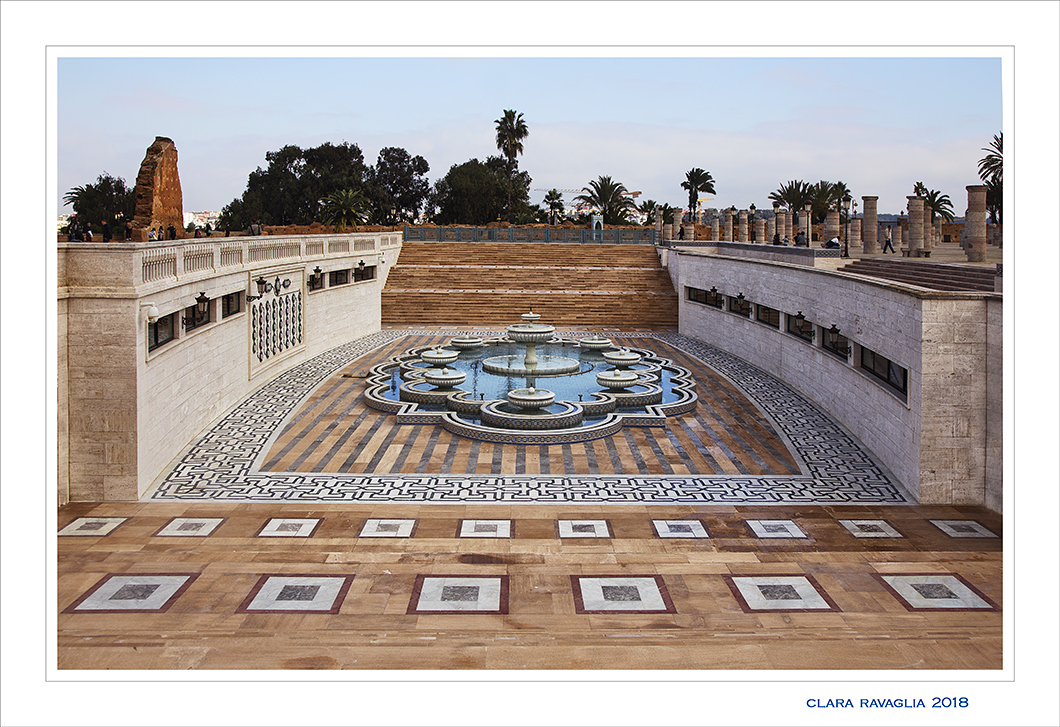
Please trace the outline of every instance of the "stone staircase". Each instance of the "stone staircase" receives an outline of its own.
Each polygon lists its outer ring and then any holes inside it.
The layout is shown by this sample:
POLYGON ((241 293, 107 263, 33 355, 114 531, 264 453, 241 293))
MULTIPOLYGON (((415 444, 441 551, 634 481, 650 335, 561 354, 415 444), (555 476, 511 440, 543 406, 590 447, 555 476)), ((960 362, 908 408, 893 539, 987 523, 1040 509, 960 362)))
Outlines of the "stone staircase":
POLYGON ((879 278, 941 291, 975 291, 994 292, 995 272, 993 268, 962 265, 930 263, 908 260, 891 260, 872 258, 863 258, 839 268, 838 271, 879 278))
POLYGON ((382 324, 387 325, 490 325, 499 327, 520 321, 519 316, 531 309, 542 316, 543 324, 577 328, 677 328, 678 300, 667 271, 661 266, 653 245, 564 244, 560 243, 406 242, 382 292, 382 324))

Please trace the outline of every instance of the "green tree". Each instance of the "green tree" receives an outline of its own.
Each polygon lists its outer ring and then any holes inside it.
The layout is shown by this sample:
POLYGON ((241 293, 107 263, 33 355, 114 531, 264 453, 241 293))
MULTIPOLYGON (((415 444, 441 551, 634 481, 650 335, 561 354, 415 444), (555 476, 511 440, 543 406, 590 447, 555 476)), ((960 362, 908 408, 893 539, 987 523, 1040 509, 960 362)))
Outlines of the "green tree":
POLYGON ((520 172, 510 177, 506 174, 506 160, 499 157, 489 157, 484 163, 475 158, 459 165, 453 165, 444 177, 436 181, 427 203, 429 208, 434 210, 433 219, 435 223, 445 225, 452 224, 483 225, 498 221, 507 209, 517 214, 530 213, 529 194, 532 178, 525 172, 520 172), (506 205, 506 190, 510 182, 512 190, 512 205, 506 205))
POLYGON ((395 224, 400 221, 411 221, 415 219, 424 203, 430 190, 430 185, 425 176, 430 168, 428 162, 421 156, 412 156, 403 148, 387 147, 380 150, 376 164, 367 171, 366 180, 372 207, 372 220, 381 224, 395 224))
POLYGON ((948 196, 943 194, 938 190, 929 189, 926 185, 919 181, 914 184, 914 194, 924 198, 924 209, 930 212, 930 220, 933 224, 936 217, 942 217, 944 221, 951 222, 954 218, 952 202, 948 196))
POLYGON ((83 221, 92 224, 98 231, 98 227, 105 219, 113 230, 118 223, 133 219, 135 211, 135 188, 128 188, 121 177, 115 177, 104 171, 94 183, 73 187, 63 197, 64 205, 72 205, 74 213, 83 221))
POLYGON ((812 222, 820 223, 824 221, 829 211, 835 209, 840 210, 842 220, 842 200, 844 196, 850 194, 850 190, 844 182, 832 182, 821 180, 815 185, 811 185, 812 222))
POLYGON ((980 178, 987 186, 987 208, 993 224, 1000 224, 1002 220, 1003 204, 1003 132, 999 132, 992 140, 990 145, 981 150, 989 153, 979 161, 978 165, 980 178))
POLYGON ((686 180, 680 186, 688 191, 688 198, 689 202, 688 207, 693 220, 695 219, 698 211, 699 203, 699 193, 704 191, 715 195, 716 192, 712 175, 707 171, 701 168, 694 168, 686 172, 686 180))
POLYGON ((628 190, 624 185, 613 181, 610 176, 601 176, 596 180, 590 182, 588 187, 583 187, 582 194, 576 197, 575 201, 583 203, 600 211, 603 217, 604 224, 625 224, 629 222, 627 215, 628 211, 635 206, 633 200, 626 194, 628 190))
POLYGON ((512 203, 512 189, 513 177, 517 169, 517 155, 524 153, 522 140, 528 136, 529 132, 522 114, 512 110, 505 110, 502 117, 494 121, 496 125, 496 146, 502 153, 507 162, 506 170, 508 177, 508 221, 511 222, 513 208, 512 203))
POLYGON ((370 201, 361 190, 344 189, 332 193, 324 199, 322 212, 324 221, 335 225, 336 231, 345 232, 348 223, 356 230, 357 223, 364 219, 370 207, 370 201))
POLYGON ((547 192, 544 198, 544 203, 548 206, 549 223, 553 225, 555 224, 557 214, 562 215, 564 209, 563 196, 557 189, 553 188, 547 192))

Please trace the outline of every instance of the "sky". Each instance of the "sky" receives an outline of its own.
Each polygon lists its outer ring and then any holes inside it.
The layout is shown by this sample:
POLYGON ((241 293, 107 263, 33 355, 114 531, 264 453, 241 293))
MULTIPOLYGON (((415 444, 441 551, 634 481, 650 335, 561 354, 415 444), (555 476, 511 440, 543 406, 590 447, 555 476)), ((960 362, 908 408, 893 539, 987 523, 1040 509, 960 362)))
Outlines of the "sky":
POLYGON ((540 203, 548 188, 580 190, 601 175, 608 175, 645 199, 687 207, 687 193, 680 186, 688 170, 699 166, 714 176, 716 193, 703 207, 769 207, 768 195, 787 181, 845 181, 855 197, 876 194, 881 213, 898 213, 917 180, 950 196, 957 216, 966 209, 966 185, 979 183, 977 165, 994 135, 1002 131, 1002 61, 995 49, 950 57, 816 56, 802 49, 799 56, 719 57, 702 48, 695 57, 472 57, 448 48, 430 57, 248 57, 151 57, 138 54, 121 57, 59 57, 57 69, 57 191, 60 214, 72 211, 60 199, 72 187, 93 182, 104 170, 133 184, 146 150, 158 135, 175 141, 185 212, 218 210, 244 192, 250 171, 267 165, 265 154, 290 144, 306 148, 328 142, 357 144, 371 165, 382 147, 397 146, 428 160, 432 184, 455 164, 496 154, 495 122, 507 108, 522 113, 529 131, 518 165, 532 176, 531 203, 540 203))

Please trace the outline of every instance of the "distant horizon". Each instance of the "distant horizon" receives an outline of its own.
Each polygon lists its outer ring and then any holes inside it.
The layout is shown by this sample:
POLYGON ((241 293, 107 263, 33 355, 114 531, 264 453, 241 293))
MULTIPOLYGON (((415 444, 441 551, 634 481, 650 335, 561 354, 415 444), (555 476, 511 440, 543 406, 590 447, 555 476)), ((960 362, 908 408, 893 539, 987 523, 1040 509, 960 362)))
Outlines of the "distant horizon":
MULTIPOLYGON (((712 174, 717 190, 711 207, 769 207, 768 195, 787 181, 844 181, 854 197, 878 195, 880 212, 898 214, 917 180, 950 196, 957 214, 966 208, 965 185, 980 183, 976 166, 994 135, 1002 131, 1002 60, 996 56, 967 57, 560 58, 239 58, 58 57, 58 211, 70 211, 61 198, 71 187, 91 183, 105 171, 133 185, 146 149, 158 135, 174 140, 186 210, 221 210, 244 192, 250 172, 268 166, 264 155, 291 143, 306 149, 327 142, 357 144, 370 167, 383 146, 397 146, 428 160, 432 185, 456 164, 497 154, 494 122, 508 107, 524 114, 529 131, 518 166, 532 177, 530 204, 542 204, 545 189, 583 188, 600 175, 609 175, 645 199, 687 208, 687 194, 680 186, 687 170, 699 166, 712 174), (345 78, 357 78, 356 93, 336 97, 327 89, 345 78), (909 81, 920 78, 945 78, 946 92, 909 81), (973 96, 982 100, 970 109, 951 101, 973 96), (683 79, 727 78, 724 84, 701 84, 683 79), (86 114, 83 109, 103 107, 108 112, 86 114)), ((563 193, 566 204, 578 193, 563 193)))

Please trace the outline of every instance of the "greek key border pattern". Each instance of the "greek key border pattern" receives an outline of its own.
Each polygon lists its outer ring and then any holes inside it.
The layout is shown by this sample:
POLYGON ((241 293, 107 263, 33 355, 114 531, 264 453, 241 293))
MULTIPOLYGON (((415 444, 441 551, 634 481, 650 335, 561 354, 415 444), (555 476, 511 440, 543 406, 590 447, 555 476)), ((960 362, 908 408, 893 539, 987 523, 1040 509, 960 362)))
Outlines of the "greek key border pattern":
POLYGON ((531 476, 273 473, 256 471, 254 465, 275 431, 307 395, 336 371, 377 348, 408 335, 500 335, 494 330, 386 329, 325 352, 281 374, 251 394, 196 439, 146 497, 151 500, 409 503, 413 502, 482 503, 705 504, 900 504, 912 502, 879 463, 817 406, 779 380, 747 362, 700 341, 676 334, 639 331, 607 335, 658 339, 694 357, 733 381, 773 422, 803 464, 808 476, 673 476, 535 475, 531 476))

